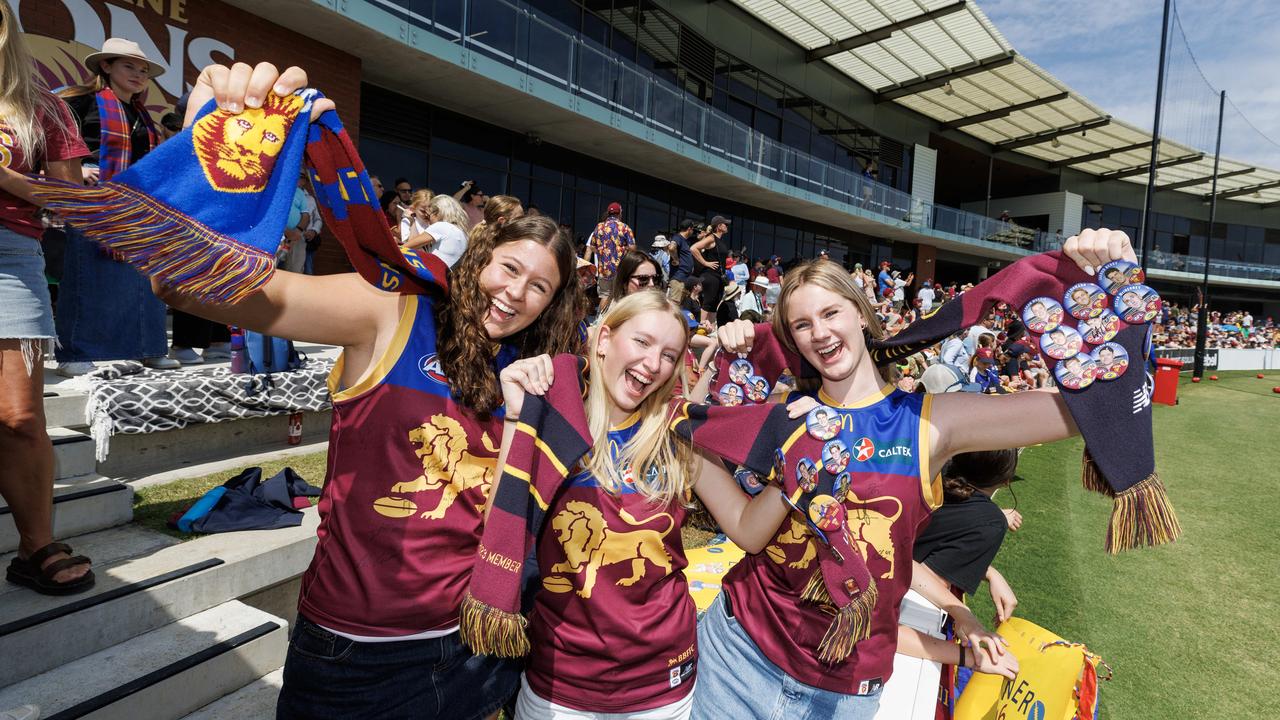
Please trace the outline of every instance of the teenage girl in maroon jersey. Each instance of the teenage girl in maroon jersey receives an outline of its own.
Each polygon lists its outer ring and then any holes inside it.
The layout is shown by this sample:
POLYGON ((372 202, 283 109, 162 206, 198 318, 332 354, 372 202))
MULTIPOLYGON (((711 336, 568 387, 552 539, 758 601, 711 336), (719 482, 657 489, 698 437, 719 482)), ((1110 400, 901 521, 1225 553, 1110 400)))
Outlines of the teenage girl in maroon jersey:
MULTIPOLYGON (((878 709, 880 690, 890 673, 898 636, 897 607, 909 584, 948 611, 953 610, 944 589, 913 583, 909 560, 915 533, 941 498, 932 470, 957 453, 1025 446, 1067 438, 1078 431, 1057 391, 1030 391, 998 397, 959 393, 923 397, 906 395, 887 386, 868 351, 865 338, 882 334, 874 314, 846 273, 834 264, 818 261, 787 272, 772 331, 821 374, 820 401, 840 411, 879 448, 890 448, 893 452, 871 455, 860 478, 856 472, 845 501, 854 535, 867 546, 867 561, 879 590, 869 637, 856 645, 849 657, 834 666, 818 659, 817 646, 831 617, 799 597, 811 570, 798 572, 790 561, 809 540, 807 527, 784 528, 765 553, 749 555, 726 576, 721 596, 700 622, 701 678, 694 705, 693 718, 814 718, 871 719, 878 709)), ((1135 257, 1127 237, 1121 232, 1088 230, 1066 242, 1063 252, 1088 273, 1112 259, 1135 257)), ((1005 654, 1002 643, 977 626, 957 629, 970 646, 964 654, 966 664, 978 660, 995 667, 1005 654)), ((728 352, 748 352, 754 341, 752 325, 735 322, 720 329, 721 346, 728 352)))
MULTIPOLYGON (((658 290, 635 292, 609 306, 587 343, 591 368, 585 404, 595 446, 551 502, 536 552, 543 583, 528 621, 532 651, 516 707, 516 720, 607 717, 658 720, 688 718, 698 661, 695 609, 683 572, 686 563, 680 531, 694 493, 733 541, 751 553, 761 551, 788 512, 777 488, 766 488, 753 498, 746 494, 719 461, 708 461, 669 433, 670 400, 690 333, 680 308, 658 290)), ((501 373, 508 418, 517 417, 527 392, 542 394, 552 381, 550 355, 514 362, 501 373)), ((504 429, 502 462, 516 425, 509 421, 504 429)))
MULTIPOLYGON (((515 662, 473 655, 458 639, 457 626, 462 593, 468 585, 501 432, 501 395, 494 367, 500 341, 527 355, 565 352, 576 339, 579 296, 572 243, 550 219, 537 217, 515 220, 470 246, 450 275, 450 300, 385 293, 353 274, 321 276, 276 272, 260 291, 232 306, 210 306, 185 297, 165 297, 172 306, 207 318, 286 338, 342 346, 343 354, 330 379, 334 410, 316 554, 305 576, 277 711, 278 718, 486 718, 516 692, 519 675, 515 662)), ((241 64, 205 68, 193 90, 188 119, 212 97, 230 112, 259 104, 269 91, 284 95, 308 83, 303 70, 241 64)), ((313 118, 334 105, 317 101, 313 118)))

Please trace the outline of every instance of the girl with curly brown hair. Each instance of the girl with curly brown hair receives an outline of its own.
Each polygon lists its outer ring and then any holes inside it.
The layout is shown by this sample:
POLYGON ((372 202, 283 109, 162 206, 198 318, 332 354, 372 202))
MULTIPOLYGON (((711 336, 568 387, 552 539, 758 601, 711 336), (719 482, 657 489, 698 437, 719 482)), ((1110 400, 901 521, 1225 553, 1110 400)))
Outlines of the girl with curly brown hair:
MULTIPOLYGON (((388 294, 353 274, 321 276, 277 273, 257 292, 234 305, 216 306, 177 296, 171 302, 189 312, 276 336, 343 347, 330 379, 333 409, 326 483, 318 508, 321 517, 315 554, 304 579, 276 717, 397 717, 486 718, 516 691, 520 670, 507 660, 473 655, 457 638, 459 610, 478 549, 484 504, 493 480, 504 415, 497 371, 517 357, 576 350, 579 294, 572 241, 547 217, 513 219, 469 245, 449 274, 449 296, 388 294)), ((192 94, 191 105, 198 108, 215 95, 224 108, 306 85, 305 73, 294 67, 279 76, 273 66, 206 67, 192 94)))

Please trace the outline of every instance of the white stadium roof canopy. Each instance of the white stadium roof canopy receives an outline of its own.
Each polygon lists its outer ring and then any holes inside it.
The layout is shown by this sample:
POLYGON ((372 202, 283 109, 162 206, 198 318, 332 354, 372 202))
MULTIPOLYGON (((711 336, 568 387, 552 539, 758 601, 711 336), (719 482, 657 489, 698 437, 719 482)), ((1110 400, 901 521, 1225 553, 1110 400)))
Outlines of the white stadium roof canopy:
MULTIPOLYGON (((1051 167, 1068 167, 1104 178, 1146 185, 1152 133, 1112 117, 1016 51, 972 0, 732 0, 741 7, 805 49, 810 62, 827 62, 876 94, 876 102, 894 102, 988 143, 997 149, 1019 152, 1048 162, 1051 167)), ((1208 196, 1213 169, 1213 154, 1161 138, 1156 189, 1208 196)), ((1223 158, 1219 168, 1218 197, 1260 204, 1280 204, 1280 171, 1223 158)))

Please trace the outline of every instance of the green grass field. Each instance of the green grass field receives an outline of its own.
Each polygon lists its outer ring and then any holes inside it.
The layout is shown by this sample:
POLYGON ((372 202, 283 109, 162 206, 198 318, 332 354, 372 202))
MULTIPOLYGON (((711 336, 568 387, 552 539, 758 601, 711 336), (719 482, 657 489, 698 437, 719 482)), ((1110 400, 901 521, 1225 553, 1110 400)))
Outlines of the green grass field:
MULTIPOLYGON (((1274 589, 1280 544, 1271 525, 1280 514, 1280 501, 1275 493, 1276 428, 1280 427, 1280 397, 1270 390, 1280 384, 1280 371, 1257 380, 1252 372, 1222 372, 1219 380, 1192 384, 1184 375, 1178 407, 1155 406, 1157 465, 1185 531, 1178 543, 1108 556, 1102 546, 1112 501, 1080 487, 1080 440, 1032 448, 1023 454, 1014 491, 1025 522, 1020 531, 1009 535, 995 563, 1014 587, 1020 603, 1016 613, 1072 641, 1085 643, 1113 667, 1115 679, 1100 686, 1101 716, 1109 720, 1144 720, 1150 718, 1271 718, 1277 715, 1274 669, 1280 662, 1275 619, 1280 613, 1280 602, 1274 589)), ((190 536, 163 528, 168 516, 185 508, 199 495, 237 473, 231 471, 138 491, 136 521, 185 539, 190 536)), ((290 464, 314 485, 324 478, 324 452, 263 464, 267 476, 290 464)), ((989 621, 994 613, 985 585, 971 602, 979 617, 989 621)), ((685 541, 691 546, 703 545, 711 534, 685 528, 685 541)), ((1008 490, 995 498, 1004 507, 1015 505, 1008 490)))
MULTIPOLYGON (((1080 440, 1033 448, 1023 453, 1014 492, 1025 522, 1020 530, 1009 535, 995 563, 1010 582, 1020 601, 1016 613, 1074 641, 1085 643, 1114 668, 1114 680, 1100 684, 1101 716, 1108 719, 1167 718, 1272 718, 1278 709, 1274 669, 1280 660, 1275 623, 1280 607, 1274 587, 1280 545, 1272 525, 1280 508, 1274 488, 1276 427, 1280 427, 1280 397, 1270 390, 1280 384, 1280 371, 1258 380, 1252 372, 1222 372, 1219 380, 1192 384, 1184 374, 1178 407, 1155 406, 1156 463, 1184 529, 1183 539, 1171 545, 1107 556, 1102 545, 1112 501, 1080 488, 1080 440)), ((971 603, 979 617, 988 620, 995 614, 984 584, 971 603)), ((1013 499, 1007 490, 997 495, 997 503, 1012 508, 1013 499)))

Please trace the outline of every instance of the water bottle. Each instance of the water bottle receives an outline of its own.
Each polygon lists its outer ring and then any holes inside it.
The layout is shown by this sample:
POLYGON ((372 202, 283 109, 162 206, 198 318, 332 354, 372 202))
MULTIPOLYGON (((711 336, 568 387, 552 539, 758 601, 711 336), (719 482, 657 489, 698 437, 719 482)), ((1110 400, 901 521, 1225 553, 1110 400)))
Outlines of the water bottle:
POLYGON ((240 333, 236 333, 231 336, 230 343, 231 372, 237 374, 247 373, 249 370, 249 364, 244 335, 240 333))

